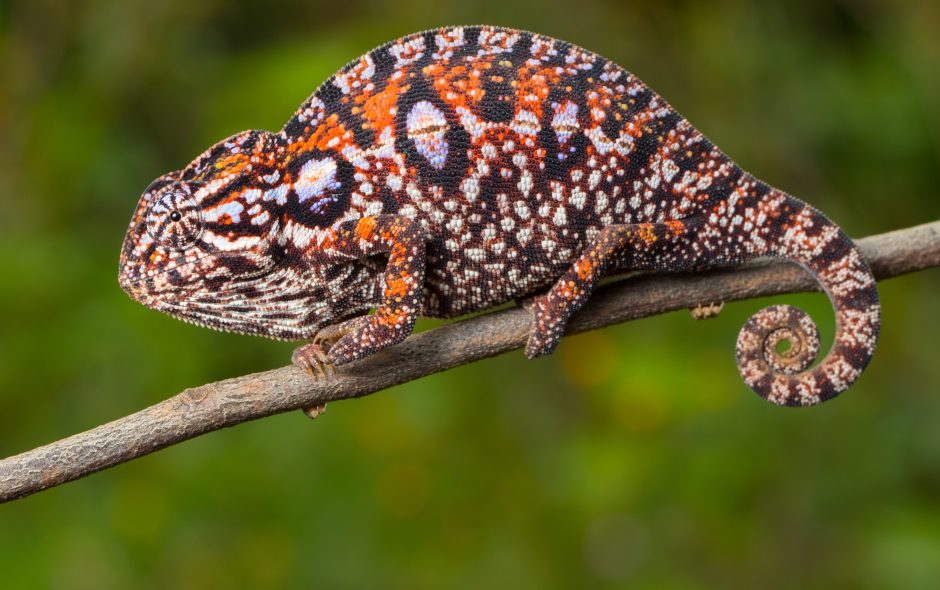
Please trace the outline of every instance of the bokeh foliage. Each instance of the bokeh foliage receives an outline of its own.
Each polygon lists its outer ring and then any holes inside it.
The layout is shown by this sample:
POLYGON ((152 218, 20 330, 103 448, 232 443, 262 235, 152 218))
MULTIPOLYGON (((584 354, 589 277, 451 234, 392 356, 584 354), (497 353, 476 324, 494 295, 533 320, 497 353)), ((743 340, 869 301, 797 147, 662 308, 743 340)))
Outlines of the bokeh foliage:
MULTIPOLYGON (((314 587, 381 588, 933 588, 940 587, 940 385, 938 272, 932 271, 883 283, 884 323, 882 342, 869 371, 851 391, 834 402, 802 412, 771 407, 748 392, 734 369, 733 348, 738 327, 765 301, 730 304, 718 319, 698 324, 680 312, 566 340, 554 357, 527 363, 519 353, 461 368, 357 401, 334 404, 313 424, 298 414, 279 416, 204 437, 72 484, 0 508, 0 586, 12 588, 314 587)), ((160 173, 181 167, 214 141, 246 128, 277 129, 317 84, 349 60, 392 37, 440 24, 491 23, 535 30, 587 46, 636 72, 748 170, 822 208, 852 235, 867 235, 940 218, 936 184, 940 152, 940 7, 933 0, 649 1, 448 2, 431 0, 280 0, 273 2, 4 0, 0 13, 0 455, 13 454, 129 413, 191 385, 286 364, 292 345, 198 329, 147 310, 126 298, 116 284, 117 253, 126 223, 141 190, 160 173)), ((805 306, 831 335, 831 312, 821 295, 779 298, 805 306)))

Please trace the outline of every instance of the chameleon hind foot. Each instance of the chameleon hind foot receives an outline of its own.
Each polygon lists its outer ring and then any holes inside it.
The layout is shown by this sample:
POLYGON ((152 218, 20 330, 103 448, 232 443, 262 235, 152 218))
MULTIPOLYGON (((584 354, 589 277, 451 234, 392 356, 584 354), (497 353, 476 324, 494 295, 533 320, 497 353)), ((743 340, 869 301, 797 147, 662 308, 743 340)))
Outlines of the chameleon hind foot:
POLYGON ((693 319, 700 320, 712 319, 718 316, 724 307, 724 302, 700 304, 690 308, 690 313, 693 319))

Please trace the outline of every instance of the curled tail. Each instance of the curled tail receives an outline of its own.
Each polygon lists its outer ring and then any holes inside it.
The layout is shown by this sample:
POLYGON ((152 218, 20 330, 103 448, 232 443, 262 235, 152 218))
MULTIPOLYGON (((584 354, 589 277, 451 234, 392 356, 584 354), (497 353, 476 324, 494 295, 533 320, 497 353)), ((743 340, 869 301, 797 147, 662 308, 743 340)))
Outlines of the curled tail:
POLYGON ((875 280, 867 264, 850 238, 824 215, 798 200, 773 190, 756 210, 768 220, 757 230, 758 255, 784 258, 799 264, 811 272, 829 297, 835 309, 836 333, 832 348, 818 366, 810 368, 820 347, 816 325, 802 310, 786 305, 775 305, 761 310, 752 316, 741 329, 737 342, 737 364, 744 381, 760 396, 778 405, 797 406, 812 405, 836 396, 851 385, 870 361, 879 335, 880 307, 875 280), (789 349, 778 351, 778 345, 782 341, 789 341, 789 349))

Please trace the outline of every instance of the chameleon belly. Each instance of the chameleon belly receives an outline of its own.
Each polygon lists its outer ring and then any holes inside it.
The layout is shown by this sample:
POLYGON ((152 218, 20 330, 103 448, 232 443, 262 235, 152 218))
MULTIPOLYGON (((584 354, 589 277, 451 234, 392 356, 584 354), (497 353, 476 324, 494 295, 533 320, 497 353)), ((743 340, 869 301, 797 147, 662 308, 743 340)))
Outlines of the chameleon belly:
POLYGON ((221 141, 184 169, 161 177, 143 194, 123 248, 121 278, 123 288, 144 304, 210 327, 282 338, 304 338, 353 316, 330 354, 333 362, 343 364, 406 338, 417 315, 446 317, 486 309, 510 300, 530 297, 536 322, 527 351, 533 357, 553 350, 570 315, 583 304, 601 276, 627 270, 692 270, 741 262, 761 255, 792 259, 812 271, 835 303, 838 327, 834 348, 819 367, 808 369, 818 343, 811 320, 789 307, 762 312, 744 327, 738 349, 739 369, 750 387, 775 403, 804 406, 834 396, 855 380, 874 352, 880 318, 874 279, 849 238, 818 211, 744 172, 640 80, 615 64, 577 46, 532 33, 495 27, 453 27, 422 32, 388 43, 350 63, 319 87, 278 133, 251 130, 221 141), (802 345, 798 357, 781 360, 767 343, 784 337, 802 345))

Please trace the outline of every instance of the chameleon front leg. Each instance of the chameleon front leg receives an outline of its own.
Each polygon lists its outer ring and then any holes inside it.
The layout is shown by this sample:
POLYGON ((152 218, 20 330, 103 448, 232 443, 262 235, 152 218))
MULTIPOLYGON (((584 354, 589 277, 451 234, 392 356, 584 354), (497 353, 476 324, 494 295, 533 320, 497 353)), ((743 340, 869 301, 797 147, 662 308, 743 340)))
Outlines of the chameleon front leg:
POLYGON ((426 232, 420 224, 406 217, 393 215, 379 215, 345 223, 335 230, 331 243, 325 245, 324 252, 348 258, 363 258, 377 254, 388 253, 388 261, 382 281, 382 300, 373 314, 354 318, 323 329, 314 342, 295 351, 295 358, 300 357, 302 362, 320 347, 318 340, 331 340, 338 337, 325 351, 329 364, 340 365, 371 355, 381 349, 402 342, 411 332, 422 306, 425 272, 426 232))
POLYGON ((657 253, 666 249, 680 237, 688 234, 689 229, 683 221, 671 221, 660 223, 618 224, 604 227, 593 242, 584 250, 578 259, 547 292, 528 301, 525 306, 534 316, 534 326, 526 343, 526 357, 533 358, 551 353, 557 345, 563 334, 569 319, 588 299, 599 281, 607 273, 621 267, 637 270, 652 267, 657 253))

